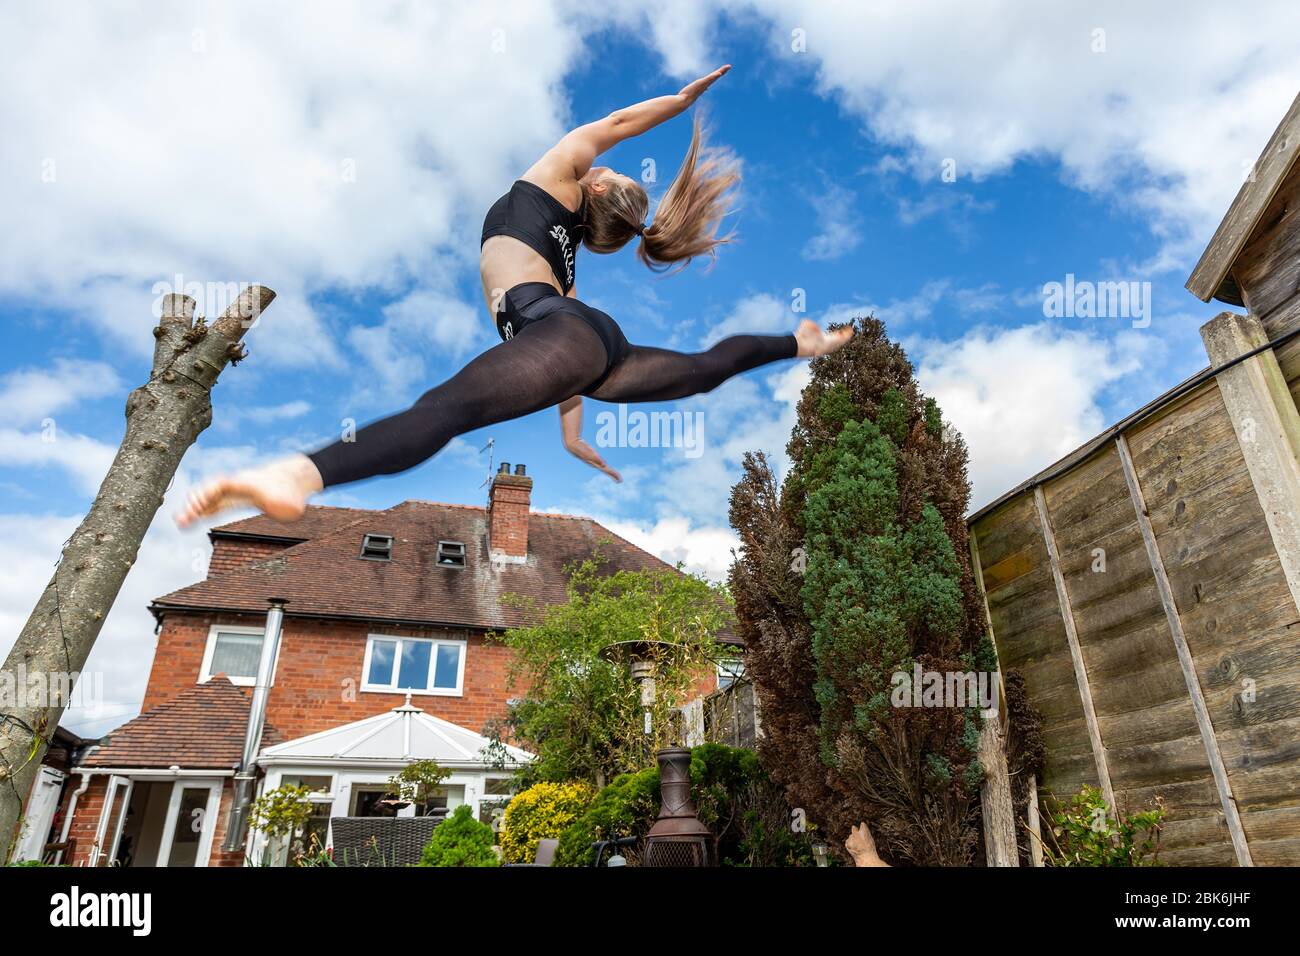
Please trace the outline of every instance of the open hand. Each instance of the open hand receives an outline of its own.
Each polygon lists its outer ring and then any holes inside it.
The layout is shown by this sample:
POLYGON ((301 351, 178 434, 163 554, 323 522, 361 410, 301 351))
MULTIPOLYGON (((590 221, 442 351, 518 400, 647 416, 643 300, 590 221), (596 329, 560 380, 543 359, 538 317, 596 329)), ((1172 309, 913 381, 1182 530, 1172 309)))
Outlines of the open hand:
POLYGON ((709 74, 690 83, 681 90, 679 94, 688 98, 692 102, 699 98, 713 83, 731 69, 731 65, 727 64, 709 74))
POLYGON ((850 835, 845 842, 845 848, 853 858, 857 867, 888 867, 889 865, 880 858, 877 851, 874 839, 866 823, 864 822, 852 827, 850 835))
POLYGON ((566 448, 571 454, 612 478, 616 483, 622 483, 621 474, 609 466, 598 452, 584 440, 578 439, 565 444, 566 448))

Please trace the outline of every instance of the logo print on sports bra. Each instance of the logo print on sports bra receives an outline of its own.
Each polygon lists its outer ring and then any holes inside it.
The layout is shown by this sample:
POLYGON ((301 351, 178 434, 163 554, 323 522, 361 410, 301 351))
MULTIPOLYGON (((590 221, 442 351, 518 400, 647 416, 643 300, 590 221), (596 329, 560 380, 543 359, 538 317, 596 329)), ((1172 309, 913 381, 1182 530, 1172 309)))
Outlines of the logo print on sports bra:
POLYGON ((573 280, 573 254, 569 237, 563 225, 556 225, 550 231, 550 235, 558 241, 564 261, 566 272, 566 285, 572 286, 573 280))
POLYGON ((511 321, 508 321, 503 324, 504 339, 508 341, 513 338, 513 329, 511 321))

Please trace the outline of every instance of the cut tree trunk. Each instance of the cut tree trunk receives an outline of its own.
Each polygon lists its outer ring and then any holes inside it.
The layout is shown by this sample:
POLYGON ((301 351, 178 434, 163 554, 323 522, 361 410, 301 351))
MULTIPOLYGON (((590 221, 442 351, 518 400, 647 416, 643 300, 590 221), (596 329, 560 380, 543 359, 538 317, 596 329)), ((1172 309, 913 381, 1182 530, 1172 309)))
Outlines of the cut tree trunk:
POLYGON ((132 392, 126 401, 126 434, 86 517, 66 543, 54 573, 5 662, 0 687, 13 688, 12 699, 0 700, 0 860, 7 860, 22 819, 24 805, 43 756, 67 704, 65 693, 49 693, 74 686, 183 456, 213 418, 209 391, 226 365, 244 358, 243 336, 274 297, 272 290, 250 285, 212 326, 194 317, 195 300, 179 293, 164 297, 149 381, 132 392))
POLYGON ((991 867, 1019 867, 1014 811, 1004 739, 998 716, 981 718, 978 755, 985 773, 981 786, 981 801, 987 865, 991 867))

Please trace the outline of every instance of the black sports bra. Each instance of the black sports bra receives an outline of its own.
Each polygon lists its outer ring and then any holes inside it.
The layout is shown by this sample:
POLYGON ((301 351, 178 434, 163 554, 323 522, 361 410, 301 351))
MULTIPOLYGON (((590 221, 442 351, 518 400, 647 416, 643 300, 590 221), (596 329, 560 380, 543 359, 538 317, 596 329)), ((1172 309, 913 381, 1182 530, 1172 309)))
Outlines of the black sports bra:
POLYGON ((575 255, 583 221, 582 208, 575 214, 543 188, 527 181, 517 180, 508 192, 497 200, 488 211, 484 221, 481 243, 494 236, 509 235, 523 242, 547 260, 558 283, 566 295, 573 286, 575 278, 575 255))

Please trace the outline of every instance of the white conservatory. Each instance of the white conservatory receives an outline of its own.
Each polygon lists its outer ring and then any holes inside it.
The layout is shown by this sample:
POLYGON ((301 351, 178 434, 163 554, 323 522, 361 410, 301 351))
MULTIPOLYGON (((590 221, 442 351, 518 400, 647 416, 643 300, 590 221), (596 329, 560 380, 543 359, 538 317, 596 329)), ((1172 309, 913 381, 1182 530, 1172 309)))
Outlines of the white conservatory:
MULTIPOLYGON (((534 757, 526 751, 505 745, 490 753, 491 741, 486 737, 428 713, 413 705, 409 694, 403 705, 375 716, 265 748, 257 760, 265 772, 259 794, 286 785, 308 787, 317 810, 309 830, 325 840, 330 817, 395 815, 385 800, 390 778, 415 761, 430 760, 452 772, 440 788, 436 802, 452 810, 467 802, 477 818, 488 824, 511 796, 511 772, 534 757)), ((264 835, 251 830, 247 849, 250 862, 260 863, 268 845, 264 835)), ((413 805, 394 811, 399 816, 414 816, 413 805)), ((276 847, 272 855, 282 857, 286 847, 276 847)))

